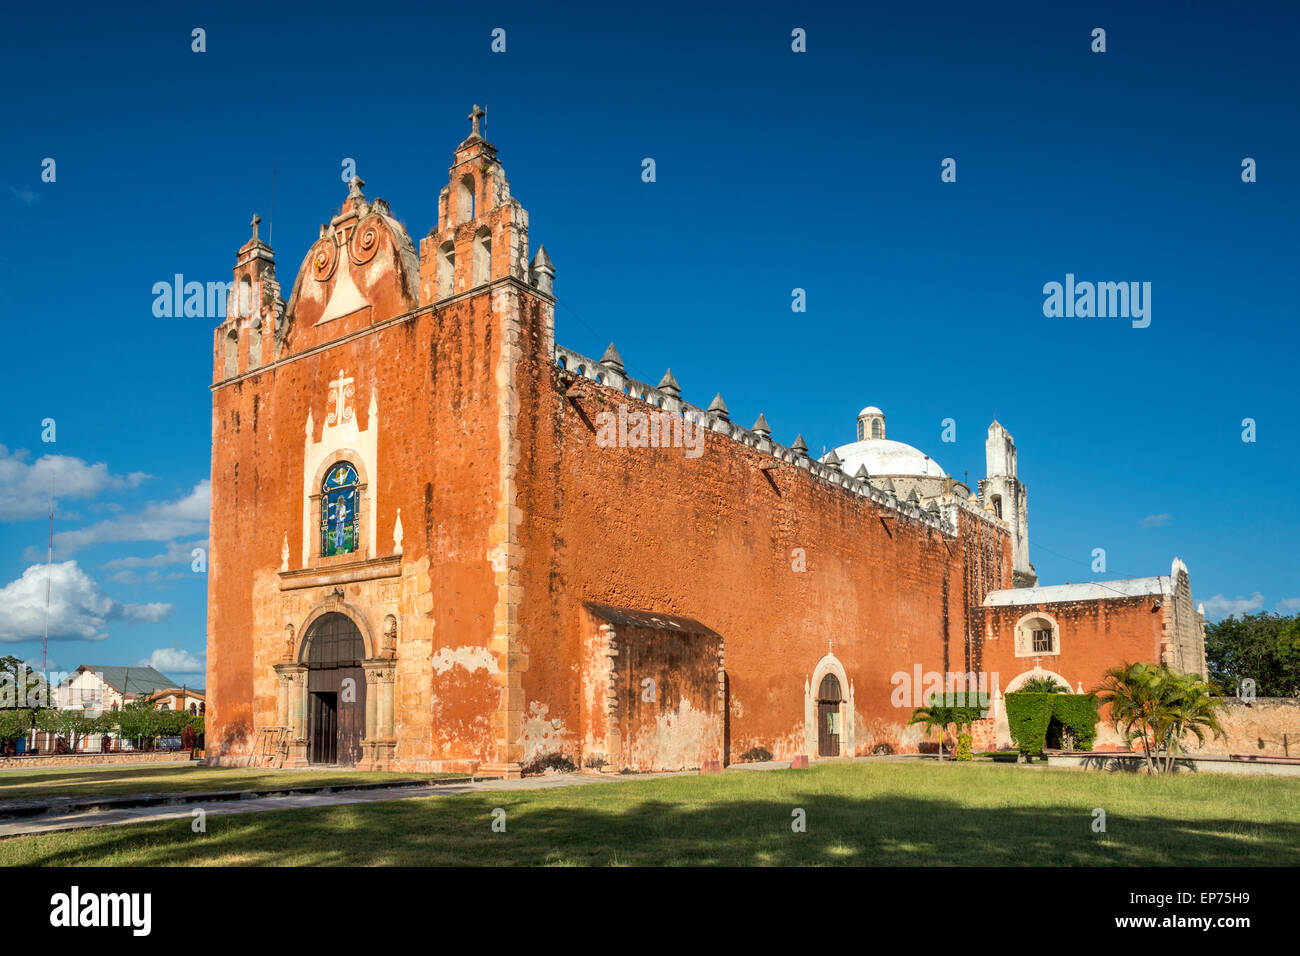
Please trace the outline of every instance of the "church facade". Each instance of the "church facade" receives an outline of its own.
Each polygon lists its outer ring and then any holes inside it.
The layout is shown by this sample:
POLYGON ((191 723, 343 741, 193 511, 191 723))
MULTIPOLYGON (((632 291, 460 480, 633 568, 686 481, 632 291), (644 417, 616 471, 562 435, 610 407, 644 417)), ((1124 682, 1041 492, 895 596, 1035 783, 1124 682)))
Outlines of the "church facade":
POLYGON ((263 733, 278 733, 291 767, 317 763, 400 770, 469 770, 510 775, 557 754, 591 770, 679 770, 761 756, 837 756, 917 749, 921 732, 905 725, 931 675, 987 689, 994 701, 1032 676, 1052 676, 1073 691, 1093 686, 1105 668, 1126 659, 1159 661, 1204 673, 1203 620, 1193 607, 1187 570, 1176 560, 1167 577, 1040 588, 1028 554, 1028 492, 1017 476, 1014 440, 999 422, 989 427, 986 476, 973 491, 915 448, 886 437, 885 413, 872 406, 858 414, 855 440, 814 460, 801 437, 781 445, 762 415, 749 429, 733 422, 720 394, 707 407, 688 403, 670 371, 653 386, 631 374, 613 345, 596 361, 554 342, 555 268, 542 245, 531 251, 528 214, 511 192, 495 147, 479 136, 476 107, 470 136, 456 148, 434 228, 416 245, 383 199, 368 199, 358 178, 300 264, 288 300, 282 297, 272 249, 255 234, 238 252, 227 314, 213 336, 212 511, 208 614, 208 755, 214 762, 244 762, 263 733))

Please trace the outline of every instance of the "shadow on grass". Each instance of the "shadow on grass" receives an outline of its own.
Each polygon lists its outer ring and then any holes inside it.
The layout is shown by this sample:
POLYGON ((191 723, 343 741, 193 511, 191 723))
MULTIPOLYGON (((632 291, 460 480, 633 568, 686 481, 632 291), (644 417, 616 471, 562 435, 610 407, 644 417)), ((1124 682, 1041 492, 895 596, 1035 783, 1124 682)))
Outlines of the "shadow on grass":
POLYGON ((1091 813, 1071 808, 974 808, 948 799, 889 796, 862 798, 806 793, 780 799, 753 799, 686 804, 634 796, 610 807, 558 806, 517 791, 207 818, 207 834, 192 834, 188 817, 169 822, 0 842, 0 855, 10 855, 10 865, 504 865, 958 865, 1147 866, 1300 865, 1300 824, 1223 819, 1177 820, 1152 815, 1110 814, 1106 833, 1093 833, 1091 813), (492 810, 506 809, 507 832, 491 832, 492 810), (807 832, 792 832, 793 809, 806 811, 807 832))

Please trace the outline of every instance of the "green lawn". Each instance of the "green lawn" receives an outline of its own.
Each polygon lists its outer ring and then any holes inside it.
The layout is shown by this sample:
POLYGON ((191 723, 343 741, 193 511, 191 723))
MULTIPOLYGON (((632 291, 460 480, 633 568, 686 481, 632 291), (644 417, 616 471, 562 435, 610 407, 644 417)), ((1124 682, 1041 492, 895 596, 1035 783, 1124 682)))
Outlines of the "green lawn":
POLYGON ((207 833, 194 834, 189 820, 0 840, 0 863, 7 865, 607 865, 611 864, 864 865, 1300 865, 1300 779, 1185 775, 1161 777, 1010 765, 878 760, 824 764, 805 771, 733 772, 538 790, 466 794, 382 803, 207 818, 207 833), (506 833, 491 831, 492 810, 506 810, 506 833), (807 832, 792 832, 792 810, 806 810, 807 832), (1093 833, 1093 810, 1105 809, 1107 833, 1093 833))
POLYGON ((303 786, 336 786, 350 783, 413 780, 455 775, 423 774, 390 774, 377 772, 331 771, 281 771, 277 770, 203 767, 196 764, 188 766, 151 766, 29 770, 6 770, 0 773, 0 801, 60 796, 102 796, 147 793, 242 790, 303 786))

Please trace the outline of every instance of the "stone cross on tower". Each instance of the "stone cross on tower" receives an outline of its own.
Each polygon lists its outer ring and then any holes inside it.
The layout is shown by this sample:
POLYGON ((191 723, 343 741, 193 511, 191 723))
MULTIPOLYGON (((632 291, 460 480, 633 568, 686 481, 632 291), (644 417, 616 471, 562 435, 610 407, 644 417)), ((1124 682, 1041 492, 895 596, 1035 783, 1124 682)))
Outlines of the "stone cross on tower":
POLYGON ((261 221, 261 216, 255 213, 250 222, 250 224, 253 230, 253 235, 252 237, 254 241, 259 241, 258 228, 261 221))
POLYGON ((347 405, 347 401, 354 393, 353 378, 349 377, 344 378, 343 370, 339 370, 339 379, 329 382, 330 390, 335 406, 326 418, 326 425, 333 425, 340 424, 351 419, 353 414, 353 409, 347 405))
POLYGON ((472 107, 472 112, 466 117, 472 120, 472 128, 470 138, 480 138, 479 120, 486 115, 484 110, 477 104, 472 107))
POLYGON ((827 638, 828 648, 828 655, 833 655, 833 643, 834 643, 832 638, 827 638))

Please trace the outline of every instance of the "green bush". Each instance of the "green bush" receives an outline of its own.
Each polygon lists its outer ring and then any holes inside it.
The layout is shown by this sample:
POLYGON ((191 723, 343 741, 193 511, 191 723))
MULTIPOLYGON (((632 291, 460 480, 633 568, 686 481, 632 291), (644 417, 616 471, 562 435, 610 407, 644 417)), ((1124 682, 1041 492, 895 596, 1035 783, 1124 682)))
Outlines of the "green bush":
POLYGON ((33 726, 33 711, 26 709, 0 709, 0 741, 16 740, 26 735, 33 726))
POLYGON ((1092 694, 1064 695, 1056 695, 1052 713, 1075 737, 1075 748, 1081 751, 1091 751, 1097 732, 1098 706, 1096 697, 1092 694))
POLYGON ((1021 753, 1041 753, 1045 748, 1047 732, 1053 717, 1074 734, 1077 749, 1090 751, 1096 736, 1097 700, 1092 694, 1069 694, 1013 692, 1005 696, 1008 723, 1011 736, 1021 753))
POLYGON ((972 735, 967 733, 959 734, 955 759, 959 761, 970 761, 973 759, 972 750, 972 735))

